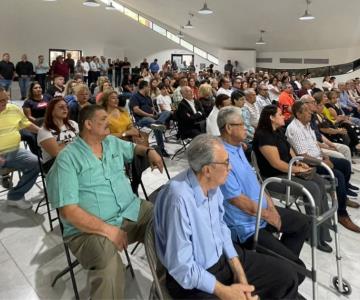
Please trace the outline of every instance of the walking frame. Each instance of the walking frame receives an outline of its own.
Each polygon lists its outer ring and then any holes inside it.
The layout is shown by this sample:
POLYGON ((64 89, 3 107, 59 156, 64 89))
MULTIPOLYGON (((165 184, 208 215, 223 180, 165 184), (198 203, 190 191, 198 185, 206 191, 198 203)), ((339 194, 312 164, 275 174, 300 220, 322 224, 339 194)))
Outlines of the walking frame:
POLYGON ((338 202, 336 194, 336 179, 330 167, 326 165, 323 161, 315 159, 309 159, 298 156, 292 159, 289 164, 289 171, 288 179, 273 177, 268 178, 262 182, 256 217, 256 224, 253 250, 260 249, 274 256, 282 259, 293 266, 296 270, 298 272, 308 277, 312 280, 312 294, 314 300, 318 299, 317 266, 317 253, 316 249, 317 245, 317 227, 330 218, 333 224, 329 227, 334 231, 335 240, 337 271, 337 276, 334 276, 332 282, 335 288, 340 294, 347 295, 351 294, 351 285, 343 277, 342 272, 340 248, 340 243, 338 233, 338 215, 337 217, 338 202), (311 234, 310 241, 312 258, 311 265, 311 270, 307 269, 284 257, 270 250, 265 248, 258 244, 262 204, 266 186, 271 183, 280 183, 286 185, 287 189, 286 207, 290 207, 292 203, 289 203, 290 195, 290 189, 295 188, 302 192, 302 195, 307 196, 308 202, 303 205, 309 205, 311 209, 311 213, 309 217, 311 220, 311 234), (293 164, 298 161, 303 161, 314 166, 320 166, 326 169, 329 175, 327 179, 329 180, 330 186, 328 191, 331 197, 332 205, 330 209, 318 216, 314 199, 310 193, 305 187, 298 183, 291 181, 291 173, 293 164))

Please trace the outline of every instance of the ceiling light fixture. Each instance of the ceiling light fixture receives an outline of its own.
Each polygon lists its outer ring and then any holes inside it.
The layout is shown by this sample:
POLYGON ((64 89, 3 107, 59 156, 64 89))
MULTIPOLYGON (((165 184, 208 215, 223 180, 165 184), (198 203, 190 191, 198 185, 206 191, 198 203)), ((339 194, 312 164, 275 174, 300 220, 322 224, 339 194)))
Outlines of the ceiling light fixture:
POLYGON ((310 0, 306 0, 306 4, 307 6, 305 12, 303 16, 299 17, 299 20, 303 21, 312 20, 316 18, 309 12, 309 6, 311 3, 311 1, 310 0))
POLYGON ((265 45, 266 43, 263 39, 263 35, 265 32, 265 30, 260 30, 260 37, 258 41, 255 43, 258 45, 265 45))
POLYGON ((189 13, 189 18, 187 24, 186 24, 182 27, 185 29, 193 29, 194 27, 191 23, 190 19, 195 15, 191 13, 189 13))
POLYGON ((116 9, 113 5, 113 1, 110 0, 108 4, 106 5, 105 9, 108 10, 116 10, 116 9))
POLYGON ((208 15, 213 14, 213 11, 212 10, 208 8, 206 1, 205 0, 204 5, 198 12, 200 14, 204 15, 208 15))
POLYGON ((101 5, 95 0, 85 0, 83 3, 84 6, 91 7, 98 7, 101 5))

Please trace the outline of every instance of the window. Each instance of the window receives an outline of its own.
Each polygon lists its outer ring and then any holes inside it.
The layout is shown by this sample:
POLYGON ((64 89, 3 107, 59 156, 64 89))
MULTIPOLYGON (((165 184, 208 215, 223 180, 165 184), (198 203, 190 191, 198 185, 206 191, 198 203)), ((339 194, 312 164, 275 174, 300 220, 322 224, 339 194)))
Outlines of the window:
POLYGON ((205 58, 206 60, 207 58, 207 53, 204 51, 196 47, 194 47, 194 53, 200 56, 201 57, 205 58))
POLYGON ((217 58, 214 56, 208 53, 207 58, 209 61, 217 65, 219 64, 219 62, 218 58, 217 58))
POLYGON ((177 36, 168 31, 167 32, 167 38, 178 44, 179 44, 180 40, 181 39, 177 36))
POLYGON ((182 39, 180 41, 180 45, 192 52, 194 52, 194 46, 190 43, 182 39))
POLYGON ((139 15, 139 23, 143 25, 152 29, 153 25, 152 27, 152 22, 145 18, 139 15))
POLYGON ((124 11, 125 15, 126 15, 136 21, 138 21, 138 14, 131 10, 127 8, 126 7, 124 11))
POLYGON ((168 35, 167 34, 167 31, 163 28, 154 23, 153 24, 153 30, 164 36, 168 35))

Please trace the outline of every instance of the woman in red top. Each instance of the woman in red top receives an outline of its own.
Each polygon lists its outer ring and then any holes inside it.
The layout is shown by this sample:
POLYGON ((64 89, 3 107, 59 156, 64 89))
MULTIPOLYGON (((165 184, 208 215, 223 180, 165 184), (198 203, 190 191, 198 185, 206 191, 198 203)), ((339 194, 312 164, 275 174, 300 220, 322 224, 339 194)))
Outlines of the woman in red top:
POLYGON ((199 98, 199 94, 198 87, 196 87, 196 83, 194 78, 190 78, 189 81, 189 86, 193 92, 194 98, 196 100, 200 99, 199 98))

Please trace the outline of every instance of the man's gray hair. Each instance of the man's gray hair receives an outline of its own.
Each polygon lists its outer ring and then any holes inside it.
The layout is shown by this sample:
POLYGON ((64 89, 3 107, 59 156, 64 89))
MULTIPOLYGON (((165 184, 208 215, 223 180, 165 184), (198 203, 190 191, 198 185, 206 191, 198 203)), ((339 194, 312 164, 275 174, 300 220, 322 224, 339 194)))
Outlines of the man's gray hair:
POLYGON ((193 139, 188 148, 186 152, 189 165, 195 173, 199 173, 204 166, 209 164, 214 161, 214 146, 222 143, 220 138, 207 134, 200 134, 193 139))
POLYGON ((224 107, 220 109, 218 115, 217 120, 217 124, 220 131, 222 131, 225 127, 226 125, 231 123, 235 121, 235 119, 239 119, 240 118, 242 122, 242 112, 240 108, 239 107, 231 106, 227 106, 229 107, 224 107))
POLYGON ((255 90, 253 88, 249 88, 244 91, 245 96, 251 95, 252 94, 256 94, 255 90))
POLYGON ((306 94, 304 95, 303 95, 300 99, 301 102, 305 103, 313 101, 314 99, 311 95, 307 94, 306 94))

